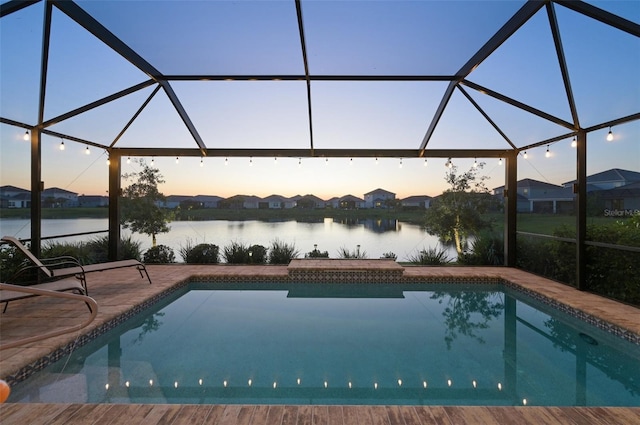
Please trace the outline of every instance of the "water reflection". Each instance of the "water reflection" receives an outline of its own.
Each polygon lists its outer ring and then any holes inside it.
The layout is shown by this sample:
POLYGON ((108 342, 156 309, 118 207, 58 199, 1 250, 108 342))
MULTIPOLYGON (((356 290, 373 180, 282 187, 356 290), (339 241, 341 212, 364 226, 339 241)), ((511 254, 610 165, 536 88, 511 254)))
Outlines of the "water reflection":
POLYGON ((441 305, 446 299, 447 305, 442 314, 445 319, 445 341, 450 351, 452 342, 456 339, 459 334, 473 339, 482 344, 486 342, 479 331, 489 328, 492 320, 497 318, 501 315, 504 308, 501 293, 497 292, 487 292, 466 291, 462 292, 434 292, 430 299, 436 299, 441 305))

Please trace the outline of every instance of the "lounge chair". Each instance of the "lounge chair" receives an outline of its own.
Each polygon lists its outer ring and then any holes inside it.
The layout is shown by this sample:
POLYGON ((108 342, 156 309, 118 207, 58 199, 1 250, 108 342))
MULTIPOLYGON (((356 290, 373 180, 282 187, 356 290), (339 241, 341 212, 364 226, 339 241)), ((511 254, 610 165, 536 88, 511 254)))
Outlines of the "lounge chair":
MULTIPOLYGON (((9 302, 17 300, 42 295, 37 291, 28 291, 31 289, 44 290, 58 292, 72 291, 82 295, 87 295, 86 289, 83 285, 83 282, 75 277, 72 277, 33 285, 23 286, 4 284, 3 285, 0 291, 0 304, 4 303, 3 313, 6 312, 9 302)), ((89 305, 90 311, 92 307, 89 305)))
POLYGON ((30 252, 17 238, 9 236, 4 236, 1 240, 14 246, 19 250, 39 269, 45 274, 47 278, 55 279, 73 276, 82 281, 84 288, 88 294, 85 277, 86 273, 96 272, 110 270, 120 268, 135 267, 139 272, 142 278, 146 277, 151 285, 152 283, 144 264, 134 259, 109 262, 85 265, 80 265, 80 263, 72 257, 58 257, 54 259, 39 259, 30 252), (58 264, 62 261, 67 263, 71 267, 53 268, 52 260, 58 264))

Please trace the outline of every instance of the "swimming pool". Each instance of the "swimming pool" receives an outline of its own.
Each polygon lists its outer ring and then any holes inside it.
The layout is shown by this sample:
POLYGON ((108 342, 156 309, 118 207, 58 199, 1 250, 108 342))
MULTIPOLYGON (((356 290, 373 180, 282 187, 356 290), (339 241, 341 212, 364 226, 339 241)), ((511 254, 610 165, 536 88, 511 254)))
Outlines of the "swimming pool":
POLYGON ((389 404, 488 405, 569 405, 640 406, 640 347, 555 310, 501 284, 345 284, 255 283, 249 284, 191 283, 137 316, 13 387, 11 401, 44 401, 98 403, 243 403, 266 404, 389 404))

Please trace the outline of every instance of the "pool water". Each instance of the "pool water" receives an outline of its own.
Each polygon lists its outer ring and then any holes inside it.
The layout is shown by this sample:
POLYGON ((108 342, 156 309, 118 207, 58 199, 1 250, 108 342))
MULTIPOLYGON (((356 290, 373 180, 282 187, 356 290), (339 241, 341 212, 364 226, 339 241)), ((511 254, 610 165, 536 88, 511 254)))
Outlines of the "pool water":
POLYGON ((501 285, 371 284, 230 284, 192 283, 149 309, 18 384, 12 390, 10 401, 105 403, 383 404, 601 406, 640 406, 640 347, 547 307, 501 285))

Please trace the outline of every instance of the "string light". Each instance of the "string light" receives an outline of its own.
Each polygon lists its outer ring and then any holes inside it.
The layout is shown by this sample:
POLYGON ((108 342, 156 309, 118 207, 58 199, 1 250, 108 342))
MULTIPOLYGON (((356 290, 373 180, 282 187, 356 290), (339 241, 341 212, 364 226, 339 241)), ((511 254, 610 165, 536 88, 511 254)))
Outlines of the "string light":
POLYGON ((65 149, 64 141, 65 140, 61 139, 61 142, 59 146, 59 150, 64 151, 65 149))
POLYGON ((228 158, 225 158, 225 160, 224 165, 227 166, 228 164, 228 158))
POLYGON ((427 168, 427 159, 425 159, 423 164, 425 168, 426 166, 427 168))
POLYGON ((403 164, 403 162, 402 158, 400 158, 399 167, 400 168, 402 168, 403 164))
POLYGON ((300 169, 301 165, 301 158, 299 158, 298 166, 300 169))
POLYGON ((251 167, 253 164, 252 156, 251 158, 250 156, 249 166, 251 167))
POLYGON ((274 157, 274 164, 278 165, 277 164, 277 157, 274 157))
POLYGON ((547 149, 545 155, 546 158, 549 158, 551 155, 549 148, 549 144, 547 147, 547 149))
POLYGON ((473 168, 477 168, 478 164, 477 163, 477 158, 474 158, 473 168))
POLYGON ((498 163, 500 166, 504 164, 503 163, 502 158, 499 158, 499 162, 498 163))
POLYGON ((110 165, 110 159, 107 155, 106 164, 106 165, 110 165))
POLYGON ((353 158, 351 158, 349 164, 350 166, 353 165, 353 158))
POLYGON ((375 164, 377 167, 378 163, 378 159, 376 156, 375 160, 375 164))
POLYGON ((30 137, 29 132, 30 131, 26 130, 24 135, 23 136, 23 140, 25 141, 29 141, 30 137))
POLYGON ((204 166, 203 159, 201 156, 200 163, 200 167, 203 167, 204 166))
POLYGON ((175 159, 176 164, 179 164, 179 157, 176 157, 176 161, 175 159))
POLYGON ((577 141, 575 135, 571 143, 571 147, 573 148, 577 147, 577 141))
POLYGON ((453 166, 451 159, 450 157, 445 164, 445 167, 450 168, 454 167, 453 166))
POLYGON ((525 151, 523 155, 524 159, 527 159, 528 157, 527 151, 525 151))
POLYGON ((131 163, 131 159, 132 158, 128 157, 126 163, 129 164, 131 163))
POLYGON ((154 166, 155 162, 154 156, 153 158, 152 156, 151 162, 151 166, 154 166))
POLYGON ((88 145, 85 150, 85 154, 88 155, 90 155, 90 150, 88 145))
POLYGON ((328 158, 325 158, 325 165, 328 165, 328 158))
POLYGON ((614 137, 612 132, 611 127, 609 127, 609 131, 606 138, 607 141, 613 141, 614 137))

